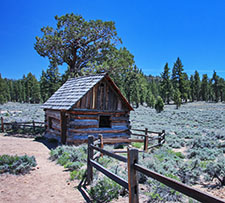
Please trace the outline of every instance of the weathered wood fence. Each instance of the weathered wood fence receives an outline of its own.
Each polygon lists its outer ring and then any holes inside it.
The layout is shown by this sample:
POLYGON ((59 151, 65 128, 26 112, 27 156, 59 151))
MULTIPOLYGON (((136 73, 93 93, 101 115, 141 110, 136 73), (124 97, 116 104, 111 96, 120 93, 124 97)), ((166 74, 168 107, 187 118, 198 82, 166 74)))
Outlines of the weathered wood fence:
POLYGON ((88 147, 87 170, 87 183, 90 184, 93 180, 93 167, 123 187, 129 190, 129 203, 139 203, 139 196, 138 177, 137 172, 142 173, 147 176, 152 178, 168 186, 169 187, 201 202, 208 203, 224 203, 225 201, 216 197, 212 196, 209 194, 203 192, 181 183, 177 181, 150 170, 138 164, 138 155, 139 151, 137 149, 133 149, 127 148, 127 158, 105 150, 99 147, 94 144, 94 137, 89 135, 88 140, 88 147), (94 160, 94 150, 95 150, 103 154, 116 159, 123 162, 127 163, 128 169, 128 181, 124 180, 124 179, 111 172, 107 169, 94 160))
POLYGON ((36 129, 44 129, 45 127, 45 123, 43 122, 39 122, 32 120, 34 121, 28 122, 4 122, 4 120, 2 116, 1 119, 1 131, 4 132, 6 131, 6 127, 8 129, 17 129, 22 127, 24 128, 22 129, 27 128, 33 129, 34 133, 36 129))
MULTIPOLYGON (((165 143, 165 130, 160 131, 162 132, 149 131, 148 128, 143 129, 145 130, 137 129, 131 129, 131 131, 138 131, 140 133, 134 133, 132 132, 131 135, 139 137, 137 138, 111 138, 103 139, 103 135, 99 135, 99 140, 95 141, 95 144, 97 144, 102 148, 104 148, 104 144, 112 144, 125 143, 129 144, 137 142, 138 143, 143 143, 144 147, 143 147, 145 152, 149 151, 147 150, 153 148, 153 147, 162 146, 163 143, 165 143), (156 140, 156 143, 153 142, 156 140)), ((116 151, 114 152, 121 153, 126 153, 126 151, 116 151)))

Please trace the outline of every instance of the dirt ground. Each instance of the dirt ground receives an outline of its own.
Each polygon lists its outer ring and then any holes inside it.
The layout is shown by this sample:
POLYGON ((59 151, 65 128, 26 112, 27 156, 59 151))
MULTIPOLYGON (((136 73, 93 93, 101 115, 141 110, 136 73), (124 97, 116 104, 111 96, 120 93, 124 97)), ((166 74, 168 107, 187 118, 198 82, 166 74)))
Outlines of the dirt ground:
MULTIPOLYGON (((62 166, 56 164, 48 159, 50 150, 42 143, 36 141, 32 138, 15 137, 9 136, 4 136, 4 134, 0 133, 0 155, 4 154, 15 155, 24 155, 35 156, 37 162, 37 166, 29 174, 17 176, 16 175, 4 174, 0 175, 0 203, 8 203, 6 202, 15 203, 38 203, 42 202, 55 203, 61 203, 72 202, 81 203, 86 202, 81 194, 76 187, 78 186, 79 182, 78 180, 72 181, 69 180, 70 176, 69 172, 65 170, 62 166)), ((225 189, 223 188, 211 190, 208 190, 199 186, 195 186, 195 188, 199 189, 221 198, 225 200, 225 189)), ((113 200, 112 203, 124 203, 129 201, 128 197, 122 198, 120 196, 119 200, 113 200)), ((145 202, 146 199, 140 197, 140 202, 145 202)))
POLYGON ((6 174, 0 175, 0 202, 5 203, 9 202, 12 203, 26 203, 30 202, 34 203, 38 202, 59 203, 72 202, 81 203, 85 202, 85 201, 80 192, 75 187, 79 185, 79 181, 69 181, 70 175, 64 168, 49 160, 49 149, 45 145, 30 138, 23 138, 4 136, 1 132, 0 137, 0 155, 4 154, 15 155, 24 155, 35 156, 37 163, 37 167, 28 174, 19 176, 6 174))

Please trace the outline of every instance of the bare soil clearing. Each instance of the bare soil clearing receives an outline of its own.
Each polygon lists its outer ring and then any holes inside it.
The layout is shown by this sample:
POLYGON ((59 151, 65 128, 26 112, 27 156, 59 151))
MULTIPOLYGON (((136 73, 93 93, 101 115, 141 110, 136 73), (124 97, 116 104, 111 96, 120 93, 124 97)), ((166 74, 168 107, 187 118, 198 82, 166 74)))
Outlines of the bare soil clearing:
POLYGON ((22 202, 20 203, 27 202, 47 202, 52 203, 58 202, 62 203, 67 202, 73 202, 80 203, 85 201, 79 191, 75 187, 79 185, 79 181, 69 181, 70 175, 64 168, 49 160, 49 149, 45 145, 30 138, 24 138, 12 137, 4 136, 4 134, 0 133, 0 155, 4 154, 15 155, 22 155, 26 154, 30 156, 35 156, 37 163, 35 170, 31 171, 30 174, 22 175, 18 176, 7 174, 0 175, 0 202, 16 202, 14 203, 22 202))

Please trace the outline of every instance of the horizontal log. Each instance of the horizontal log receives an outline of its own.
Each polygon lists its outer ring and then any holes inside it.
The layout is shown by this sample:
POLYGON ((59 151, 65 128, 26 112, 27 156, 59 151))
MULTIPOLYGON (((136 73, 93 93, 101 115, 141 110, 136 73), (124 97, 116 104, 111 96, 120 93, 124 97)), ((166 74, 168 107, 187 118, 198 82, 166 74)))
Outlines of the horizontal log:
MULTIPOLYGON (((98 125, 76 125, 72 128, 77 129, 83 129, 94 128, 98 128, 98 125)), ((71 127, 71 126, 70 125, 70 127, 71 127)))
POLYGON ((90 146, 93 148, 93 149, 98 151, 105 155, 109 156, 118 160, 126 163, 127 162, 127 158, 125 158, 125 157, 114 154, 114 152, 111 152, 100 148, 93 145, 90 146))
POLYGON ((166 185, 171 188, 197 200, 201 202, 208 203, 224 203, 225 201, 216 197, 210 195, 199 190, 195 189, 192 187, 188 186, 173 179, 162 175, 153 171, 150 170, 138 164, 134 164, 134 168, 138 171, 166 185))
POLYGON ((98 125, 98 121, 96 120, 89 120, 85 119, 87 120, 84 119, 80 120, 76 119, 74 120, 69 122, 70 125, 74 126, 79 125, 84 125, 82 126, 87 125, 98 125))
POLYGON ((113 123, 111 124, 112 128, 117 128, 121 127, 128 128, 128 125, 126 124, 122 124, 120 123, 114 124, 113 123))
POLYGON ((98 118, 99 120, 98 115, 72 115, 71 118, 78 119, 83 119, 94 120, 98 120, 98 118))
POLYGON ((128 189, 128 185, 127 181, 126 181, 120 177, 113 173, 108 170, 102 166, 98 163, 92 160, 90 160, 90 164, 95 168, 111 179, 116 182, 123 187, 127 189, 128 189))
POLYGON ((119 121, 129 121, 129 117, 111 117, 112 122, 119 121))
POLYGON ((99 134, 108 133, 124 133, 129 131, 127 130, 122 130, 124 129, 118 130, 103 130, 100 128, 96 129, 98 130, 93 130, 96 128, 82 129, 73 129, 69 128, 68 131, 71 132, 83 134, 84 133, 88 133, 90 135, 94 133, 99 133, 97 134, 101 133, 99 134))
POLYGON ((115 117, 117 116, 121 117, 119 116, 124 115, 127 113, 123 111, 122 112, 120 111, 112 111, 114 112, 110 111, 104 111, 100 110, 102 111, 96 110, 97 111, 91 110, 92 111, 88 110, 84 110, 82 111, 72 111, 68 112, 71 114, 84 115, 114 115, 115 117))
MULTIPOLYGON (((75 133, 68 132, 67 137, 75 140, 80 139, 88 139, 88 137, 89 135, 93 135, 97 140, 98 138, 98 136, 100 133, 75 133)), ((125 139, 129 138, 129 135, 125 133, 101 133, 103 135, 104 139, 109 138, 127 138, 125 139)))

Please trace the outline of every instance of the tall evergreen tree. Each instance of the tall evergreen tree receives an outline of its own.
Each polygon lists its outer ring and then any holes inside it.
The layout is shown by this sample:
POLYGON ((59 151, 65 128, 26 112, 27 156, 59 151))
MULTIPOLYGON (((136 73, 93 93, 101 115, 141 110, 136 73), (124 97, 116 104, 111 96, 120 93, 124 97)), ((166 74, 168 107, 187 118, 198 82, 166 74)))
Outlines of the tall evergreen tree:
POLYGON ((225 93, 225 82, 223 78, 219 78, 218 85, 218 86, 220 97, 221 102, 224 101, 225 93))
POLYGON ((201 97, 203 101, 208 101, 209 99, 209 83, 207 74, 203 74, 201 85, 201 92, 200 90, 201 94, 201 97))
POLYGON ((170 78, 170 73, 168 65, 168 63, 166 63, 164 67, 164 71, 165 72, 161 73, 162 81, 160 83, 160 90, 161 96, 165 104, 165 101, 168 105, 170 101, 170 100, 172 97, 172 93, 173 89, 172 88, 172 84, 170 78))
POLYGON ((191 75, 190 80, 190 94, 191 100, 193 103, 196 98, 195 94, 194 93, 194 77, 195 76, 191 75))
POLYGON ((178 88, 181 94, 181 98, 184 98, 185 88, 184 76, 184 72, 183 65, 179 57, 178 57, 175 63, 174 64, 172 71, 172 81, 173 87, 174 89, 178 88))
POLYGON ((40 88, 39 83, 36 78, 32 73, 28 73, 27 77, 26 78, 25 84, 26 100, 27 103, 39 103, 41 100, 40 92, 40 88))
POLYGON ((201 86, 199 74, 196 70, 194 76, 194 92, 195 98, 198 100, 196 101, 200 101, 200 88, 201 86))
POLYGON ((50 65, 46 72, 43 69, 42 74, 40 80, 40 89, 42 101, 44 101, 45 102, 48 98, 54 94, 57 89, 61 86, 61 77, 59 72, 58 67, 53 67, 55 66, 50 65))
POLYGON ((214 91, 215 97, 214 101, 217 102, 219 101, 219 94, 220 96, 219 87, 219 77, 215 71, 214 71, 212 79, 212 86, 214 91))
POLYGON ((3 80, 0 73, 0 104, 2 104, 8 101, 7 100, 5 93, 6 84, 4 80, 4 78, 3 80))

